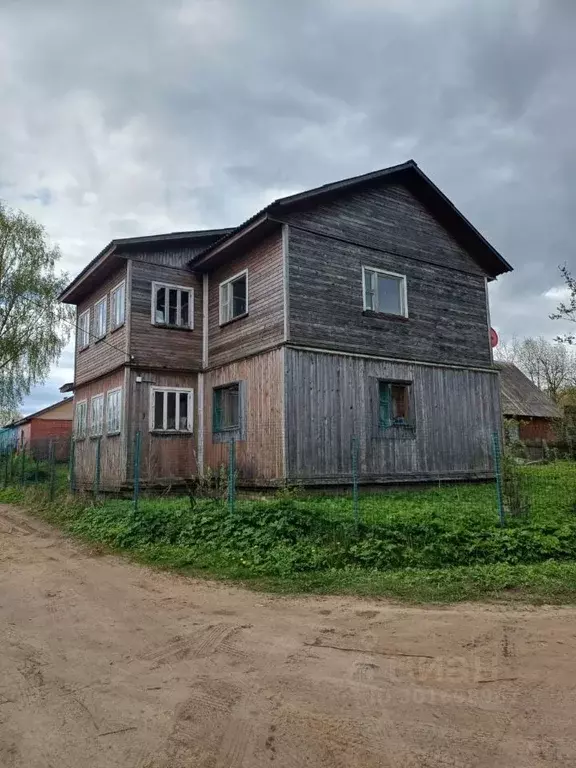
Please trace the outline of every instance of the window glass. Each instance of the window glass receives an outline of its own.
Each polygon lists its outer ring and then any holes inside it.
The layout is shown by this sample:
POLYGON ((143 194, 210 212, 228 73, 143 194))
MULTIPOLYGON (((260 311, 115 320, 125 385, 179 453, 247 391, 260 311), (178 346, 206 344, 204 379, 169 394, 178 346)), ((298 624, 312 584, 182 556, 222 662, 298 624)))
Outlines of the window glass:
POLYGON ((81 349, 87 347, 89 344, 89 335, 90 315, 90 311, 88 310, 80 315, 78 325, 78 347, 81 349))
POLYGON ((399 384, 383 381, 378 382, 379 408, 378 416, 380 427, 407 426, 410 424, 410 409, 409 384, 399 384))
POLYGON ((167 392, 167 424, 166 428, 170 430, 176 429, 176 392, 167 392))
POLYGON ((245 273, 220 284, 220 323, 222 324, 247 313, 248 309, 247 282, 247 274, 245 273))
POLYGON ((239 387, 238 382, 224 387, 215 389, 213 393, 214 431, 217 432, 236 429, 240 429, 240 410, 239 387))
POLYGON ((168 323, 172 325, 176 325, 178 318, 178 297, 179 291, 175 289, 168 289, 169 299, 168 323))
POLYGON ((154 429, 160 430, 164 428, 164 392, 160 391, 156 391, 154 394, 154 429))
POLYGON ((86 433, 87 401, 81 401, 76 404, 75 432, 77 438, 85 437, 86 433))
POLYGON ((179 423, 178 428, 181 430, 188 430, 188 400, 189 398, 188 393, 180 392, 179 395, 179 423))
POLYGON ((364 268, 364 309, 386 314, 401 315, 406 315, 405 288, 405 278, 370 269, 364 268))
POLYGON ((121 390, 115 390, 107 393, 106 415, 107 427, 107 433, 115 433, 120 431, 121 427, 121 390))
POLYGON ((165 290, 163 287, 156 290, 156 296, 155 322, 163 324, 166 320, 165 290))
POLYGON ((111 324, 113 328, 117 328, 123 324, 125 319, 125 283, 122 283, 111 291, 111 324))
POLYGON ((162 284, 153 284, 153 310, 152 315, 154 323, 159 324, 192 328, 193 326, 192 308, 193 300, 193 293, 192 289, 181 288, 177 286, 166 285, 162 284))
POLYGON ((189 325, 189 293, 184 290, 181 295, 180 319, 179 324, 183 326, 189 325))
POLYGON ((97 436, 102 434, 103 426, 103 411, 104 395, 96 395, 91 400, 91 410, 90 429, 91 435, 97 436))

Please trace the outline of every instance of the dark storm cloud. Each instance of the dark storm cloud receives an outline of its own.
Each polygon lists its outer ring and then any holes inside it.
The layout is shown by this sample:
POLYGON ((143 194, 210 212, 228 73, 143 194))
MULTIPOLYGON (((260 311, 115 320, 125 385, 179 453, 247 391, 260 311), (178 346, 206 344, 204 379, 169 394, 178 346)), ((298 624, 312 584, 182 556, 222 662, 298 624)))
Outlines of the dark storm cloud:
POLYGON ((76 0, 4 2, 0 12, 0 118, 4 133, 0 148, 0 195, 41 219, 62 246, 68 269, 76 273, 111 237, 202 226, 222 226, 237 223, 276 196, 401 161, 412 156, 517 269, 492 288, 493 320, 503 334, 557 334, 558 328, 546 317, 554 308, 561 284, 555 267, 566 261, 576 267, 572 229, 576 200, 574 139, 576 76, 576 5, 568 0, 308 0, 276 3, 265 0, 150 0, 89 3, 76 0))

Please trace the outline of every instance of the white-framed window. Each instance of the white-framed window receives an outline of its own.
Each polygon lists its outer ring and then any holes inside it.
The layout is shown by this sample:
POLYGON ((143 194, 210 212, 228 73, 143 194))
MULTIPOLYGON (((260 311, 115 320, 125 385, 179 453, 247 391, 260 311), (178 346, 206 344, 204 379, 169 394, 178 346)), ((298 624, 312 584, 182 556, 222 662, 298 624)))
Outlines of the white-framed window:
POLYGON ((94 305, 94 334, 96 339, 100 339, 106 335, 107 325, 107 296, 105 296, 94 305))
POLYGON ((110 295, 110 303, 111 329, 115 329, 123 325, 125 321, 125 280, 111 290, 110 295))
POLYGON ((152 297, 151 320, 153 324, 175 326, 193 329, 193 313, 194 293, 193 288, 154 282, 152 286, 152 297))
POLYGON ((248 313, 248 271, 244 270, 236 275, 221 283, 219 287, 219 321, 221 325, 248 313))
POLYGON ((106 434, 115 434, 121 432, 122 414, 122 388, 113 389, 108 391, 106 397, 106 434))
POLYGON ((408 313, 406 276, 384 270, 363 266, 362 270, 363 278, 364 310, 372 311, 380 313, 407 317, 408 313))
POLYGON ((87 416, 87 400, 83 400, 76 403, 75 411, 74 430, 76 439, 81 439, 86 436, 87 416))
POLYGON ((99 394, 91 397, 90 414, 90 436, 98 436, 102 435, 103 429, 104 394, 99 394))
POLYGON ((80 314, 78 320, 78 349, 81 350, 89 346, 90 340, 90 309, 88 309, 80 314))
POLYGON ((153 387, 151 393, 150 418, 150 431, 166 431, 193 432, 193 390, 187 389, 167 387, 153 387))

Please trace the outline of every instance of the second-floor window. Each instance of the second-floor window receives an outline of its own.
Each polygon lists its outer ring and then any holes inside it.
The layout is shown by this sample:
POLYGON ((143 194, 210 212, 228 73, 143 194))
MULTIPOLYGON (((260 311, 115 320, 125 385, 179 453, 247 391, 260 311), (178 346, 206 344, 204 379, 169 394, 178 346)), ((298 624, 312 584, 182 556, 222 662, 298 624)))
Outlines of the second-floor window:
POLYGON ((107 323, 107 298, 106 296, 94 305, 94 334, 96 339, 100 339, 106 335, 107 323))
POLYGON ((221 325, 248 313, 248 274, 246 269, 244 271, 219 284, 220 292, 219 299, 220 303, 219 320, 221 325))
POLYGON ((111 291, 110 296, 111 329, 115 329, 123 325, 125 320, 125 282, 122 282, 111 291))
POLYGON ((158 325, 165 325, 193 329, 193 289, 185 287, 160 283, 152 283, 152 323, 158 325))
POLYGON ((90 311, 89 309, 79 315, 78 322, 78 349, 80 350, 89 346, 90 340, 90 311))
POLYGON ((386 314, 408 317, 406 279, 404 275, 364 266, 363 271, 364 310, 386 314))

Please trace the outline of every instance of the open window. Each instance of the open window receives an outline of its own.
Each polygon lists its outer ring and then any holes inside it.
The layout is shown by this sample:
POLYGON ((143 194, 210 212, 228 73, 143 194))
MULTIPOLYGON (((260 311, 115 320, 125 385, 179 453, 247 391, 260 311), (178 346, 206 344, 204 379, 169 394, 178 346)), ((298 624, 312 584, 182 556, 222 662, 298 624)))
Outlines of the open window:
POLYGON ((403 275, 363 266, 364 310, 381 314, 394 315, 408 318, 406 277, 403 275))
POLYGON ((219 313, 219 321, 221 325, 248 314, 248 274, 246 269, 244 271, 221 283, 219 287, 219 300, 220 304, 219 313))
POLYGON ((193 329, 193 300, 194 296, 192 288, 155 282, 152 286, 152 323, 156 325, 163 325, 171 327, 193 329))
POLYGON ((404 383, 384 381, 378 381, 378 425, 380 429, 399 428, 411 428, 413 425, 411 399, 410 393, 411 387, 411 383, 404 383))
POLYGON ((193 390, 166 387, 168 388, 153 388, 151 394, 150 427, 151 431, 192 433, 193 427, 193 390))

